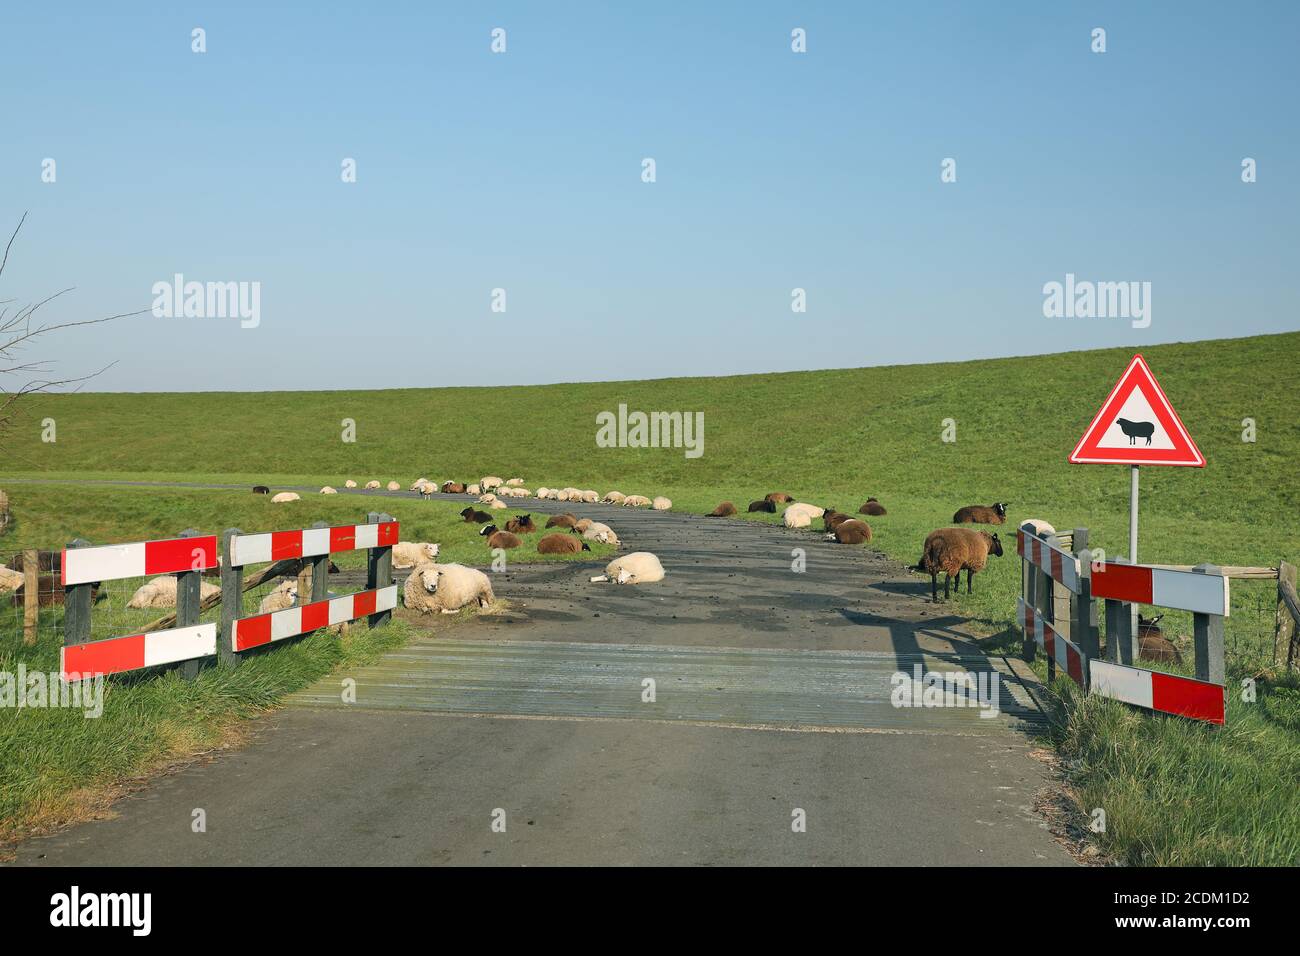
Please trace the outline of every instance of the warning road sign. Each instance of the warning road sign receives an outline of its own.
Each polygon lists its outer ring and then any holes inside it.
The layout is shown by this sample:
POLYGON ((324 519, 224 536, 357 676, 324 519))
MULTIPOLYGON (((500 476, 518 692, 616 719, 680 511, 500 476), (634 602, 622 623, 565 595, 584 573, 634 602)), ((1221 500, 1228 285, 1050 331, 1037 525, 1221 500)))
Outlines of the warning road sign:
POLYGON ((1071 463, 1099 463, 1143 465, 1205 466, 1205 460, 1142 357, 1139 353, 1134 357, 1070 456, 1071 463))

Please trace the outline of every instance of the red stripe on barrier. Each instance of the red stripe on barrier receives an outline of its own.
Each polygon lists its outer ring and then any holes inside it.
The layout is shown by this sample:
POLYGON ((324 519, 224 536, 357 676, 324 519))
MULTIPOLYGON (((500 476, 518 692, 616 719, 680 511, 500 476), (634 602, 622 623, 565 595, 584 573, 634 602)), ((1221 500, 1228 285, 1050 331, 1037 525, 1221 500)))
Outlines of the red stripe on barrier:
POLYGON ((198 536, 191 538, 183 538, 146 542, 144 575, 149 576, 207 569, 217 566, 215 536, 198 536))
POLYGON ((325 600, 304 606, 301 610, 301 628, 304 633, 327 627, 329 623, 329 601, 325 600))
POLYGON ((302 557, 303 546, 301 530, 272 532, 271 560, 275 561, 302 557))
POLYGON ((1225 690, 1223 686, 1179 677, 1152 671, 1152 701, 1154 709, 1163 712, 1203 720, 1221 725, 1225 723, 1225 690))
POLYGON ((236 621, 236 631, 235 650, 240 651, 270 643, 271 639, 271 615, 269 613, 236 621))
POLYGON ((1060 551, 1050 550, 1051 566, 1051 577, 1057 581, 1061 581, 1063 576, 1061 555, 1060 551))
POLYGON ((378 545, 383 546, 391 546, 398 543, 399 531, 399 522, 381 522, 378 527, 378 545))
POLYGON ((1131 603, 1153 604, 1151 568, 1139 565, 1135 566, 1107 563, 1092 572, 1092 597, 1097 598, 1119 600, 1131 603))
POLYGON ((67 548, 61 550, 60 565, 60 584, 66 588, 66 576, 67 562, 66 560, 67 548))
POLYGON ((134 635, 85 644, 65 646, 62 651, 62 671, 64 675, 76 673, 84 677, 96 674, 108 674, 139 669, 145 667, 145 635, 134 635))
POLYGON ((355 526, 330 527, 330 552, 338 551, 353 550, 357 547, 355 541, 356 537, 355 526))
POLYGON ((375 613, 377 601, 377 596, 375 591, 368 591, 354 594, 353 613, 354 618, 358 618, 375 613))
POLYGON ((1067 671, 1070 677, 1074 680, 1076 684, 1083 685, 1082 663, 1080 654, 1070 645, 1066 643, 1067 659, 1067 671))

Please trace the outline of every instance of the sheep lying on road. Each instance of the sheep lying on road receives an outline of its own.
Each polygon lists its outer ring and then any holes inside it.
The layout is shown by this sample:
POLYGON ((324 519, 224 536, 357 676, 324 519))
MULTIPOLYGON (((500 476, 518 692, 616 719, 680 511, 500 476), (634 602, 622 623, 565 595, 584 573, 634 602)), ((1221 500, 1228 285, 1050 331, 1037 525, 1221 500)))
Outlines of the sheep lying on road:
POLYGON ((449 480, 444 482, 441 489, 444 494, 457 494, 464 493, 466 489, 464 484, 449 480))
POLYGON ((954 523, 979 523, 1000 524, 1004 523, 1007 511, 1005 503, 995 503, 991 506, 976 505, 962 507, 954 515, 952 519, 954 523))
MULTIPOLYGON (((175 608, 177 604, 177 579, 169 574, 152 579, 137 589, 127 604, 128 608, 142 609, 147 608, 175 608)), ((218 585, 203 581, 200 585, 200 599, 205 600, 210 597, 219 594, 221 589, 218 585)))
POLYGON ((458 564, 427 564, 416 568, 406 580, 403 593, 405 607, 423 613, 456 613, 459 609, 476 602, 481 607, 488 607, 495 599, 490 581, 484 572, 458 564))
POLYGON ((413 567, 419 564, 436 561, 439 551, 439 544, 422 542, 417 543, 400 541, 392 548, 392 567, 396 569, 403 569, 413 567))
POLYGON ((300 496, 294 492, 282 492, 273 496, 270 500, 274 503, 285 503, 300 500, 300 496))
POLYGON ((537 549, 540 554, 565 554, 578 553, 582 551, 590 551, 590 546, 571 535, 553 533, 543 537, 539 540, 537 549))
POLYGON ((941 570, 945 575, 945 599, 949 598, 949 589, 952 579, 956 578, 959 587, 961 569, 967 569, 968 594, 972 592, 972 578, 974 573, 983 569, 990 553, 996 556, 1003 556, 1003 551, 998 535, 966 528, 950 528, 932 531, 925 540, 922 557, 915 569, 930 573, 932 580, 932 600, 937 601, 937 575, 941 570))
POLYGON ((325 486, 321 488, 319 493, 322 494, 330 495, 338 493, 336 489, 330 486, 325 486))
POLYGON ((464 488, 464 492, 470 495, 476 496, 480 494, 482 490, 478 483, 468 485, 464 488))
POLYGON ((400 491, 401 489, 400 483, 394 480, 390 480, 386 486, 386 490, 393 492, 400 491))
POLYGON ((606 566, 605 574, 591 578, 591 582, 613 581, 619 584, 630 584, 651 583, 663 580, 665 572, 657 556, 649 552, 635 552, 615 558, 606 566))
POLYGON ((671 510, 672 506, 672 501, 666 497, 662 496, 656 496, 652 502, 652 507, 654 510, 663 511, 671 510))
POLYGON ((650 499, 641 495, 631 495, 625 497, 620 504, 624 507, 643 507, 652 503, 650 499))
POLYGON ((626 496, 620 492, 615 490, 610 490, 602 499, 602 503, 621 504, 624 500, 626 496))

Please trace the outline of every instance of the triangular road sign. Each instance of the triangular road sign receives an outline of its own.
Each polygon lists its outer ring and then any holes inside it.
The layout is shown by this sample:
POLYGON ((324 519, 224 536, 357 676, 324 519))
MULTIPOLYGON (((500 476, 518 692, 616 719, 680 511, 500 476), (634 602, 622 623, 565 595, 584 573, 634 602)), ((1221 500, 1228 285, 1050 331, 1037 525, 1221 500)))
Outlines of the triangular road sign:
POLYGON ((1205 460, 1142 357, 1139 353, 1134 357, 1069 457, 1070 463, 1097 463, 1188 466, 1204 467, 1205 460))

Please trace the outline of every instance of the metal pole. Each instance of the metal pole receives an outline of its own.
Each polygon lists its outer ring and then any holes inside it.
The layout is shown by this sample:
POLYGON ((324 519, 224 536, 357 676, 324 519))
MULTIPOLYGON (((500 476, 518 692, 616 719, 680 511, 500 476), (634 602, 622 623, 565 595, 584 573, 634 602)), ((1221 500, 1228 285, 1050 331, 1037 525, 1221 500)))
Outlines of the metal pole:
MULTIPOLYGON (((1135 565, 1139 563, 1138 552, 1138 520, 1139 498, 1139 466, 1133 463, 1130 467, 1131 480, 1130 497, 1129 543, 1129 561, 1135 565)), ((1139 606, 1135 603, 1129 605, 1130 630, 1135 645, 1139 635, 1139 606)))

